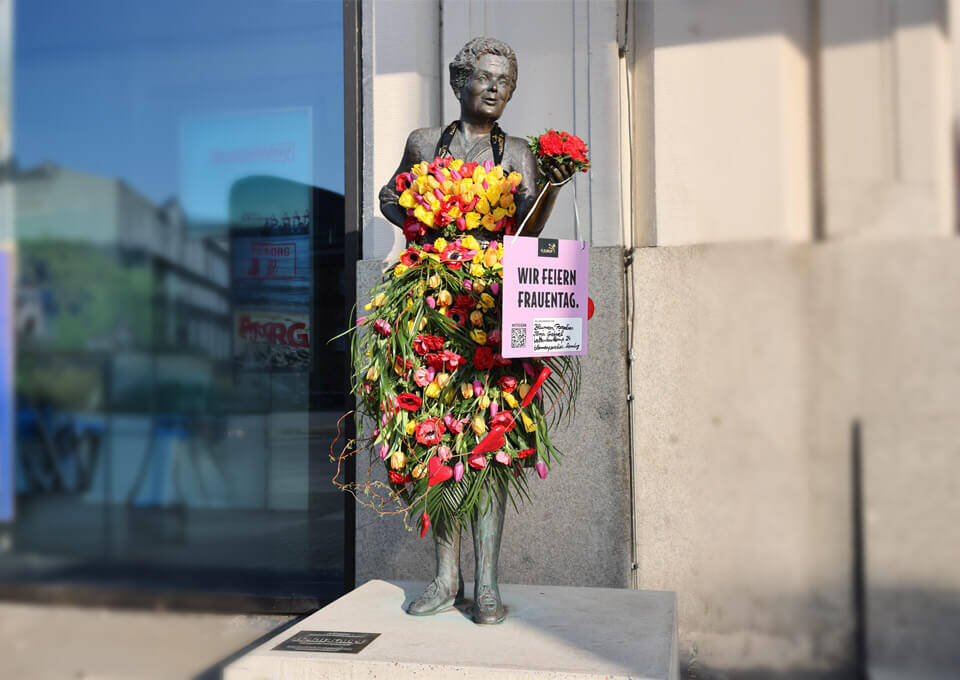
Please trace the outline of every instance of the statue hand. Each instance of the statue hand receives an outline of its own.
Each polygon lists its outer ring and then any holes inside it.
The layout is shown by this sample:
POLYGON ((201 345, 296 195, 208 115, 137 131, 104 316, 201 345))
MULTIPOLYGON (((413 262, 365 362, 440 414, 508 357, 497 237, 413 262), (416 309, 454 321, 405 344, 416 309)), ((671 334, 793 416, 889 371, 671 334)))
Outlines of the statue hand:
POLYGON ((542 169, 544 177, 551 183, 560 184, 564 182, 575 173, 575 169, 572 164, 568 164, 562 163, 551 157, 545 157, 542 162, 542 169))

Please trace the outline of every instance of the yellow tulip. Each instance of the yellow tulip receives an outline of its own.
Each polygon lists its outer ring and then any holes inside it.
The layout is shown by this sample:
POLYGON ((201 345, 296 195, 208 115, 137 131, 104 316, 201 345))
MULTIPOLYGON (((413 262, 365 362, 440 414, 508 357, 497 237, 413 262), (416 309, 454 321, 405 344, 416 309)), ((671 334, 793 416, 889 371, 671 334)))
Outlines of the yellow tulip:
POLYGON ((460 196, 466 205, 473 201, 475 194, 473 190, 467 187, 461 187, 460 196))
POLYGON ((464 399, 473 398, 473 389, 471 384, 467 383, 462 383, 460 386, 460 390, 461 394, 464 399))
POLYGON ((418 423, 414 420, 409 420, 405 428, 405 430, 407 435, 413 435, 415 432, 418 423))
POLYGON ((427 175, 425 178, 429 185, 430 189, 437 189, 441 187, 440 182, 436 178, 431 175, 427 175))
POLYGON ((432 228, 434 224, 434 214, 421 205, 417 205, 414 209, 414 215, 419 221, 432 228))
POLYGON ((499 206, 503 208, 507 208, 511 205, 514 205, 514 198, 512 193, 506 193, 501 196, 499 203, 499 206))
POLYGON ((469 235, 461 240, 461 245, 469 250, 480 250, 480 244, 475 237, 469 235))
POLYGON ((483 276, 484 272, 484 268, 482 264, 474 263, 470 265, 470 272, 471 276, 478 277, 483 276))
POLYGON ((501 194, 500 190, 498 186, 494 185, 489 187, 489 189, 484 193, 487 199, 490 206, 497 205, 500 199, 501 194))
POLYGON ((372 302, 364 305, 364 310, 368 311, 372 309, 372 302))
POLYGON ((399 205, 407 209, 413 208, 416 204, 416 201, 414 197, 414 192, 409 188, 403 191, 398 201, 399 205))
POLYGON ((490 210, 490 205, 486 197, 481 197, 477 203, 474 209, 479 213, 483 215, 489 214, 490 210))
POLYGON ((528 432, 534 432, 536 429, 536 425, 532 419, 525 413, 521 413, 521 416, 524 428, 528 432))
POLYGON ((433 274, 428 277, 426 284, 430 288, 437 288, 441 284, 441 280, 439 274, 433 274))
POLYGON ((392 469, 397 470, 401 470, 405 465, 406 460, 405 456, 403 452, 399 450, 393 452, 390 458, 390 465, 392 469))
POLYGON ((478 305, 482 310, 489 310, 493 308, 495 304, 495 300, 490 294, 486 293, 482 293, 478 305))
POLYGON ((412 171, 416 176, 421 177, 427 174, 428 170, 428 164, 423 160, 422 162, 416 165, 412 169, 412 171))
POLYGON ((471 422, 471 428, 474 433, 478 435, 484 434, 487 430, 486 424, 482 416, 476 415, 471 422))
POLYGON ((470 331, 470 335, 471 339, 475 342, 480 345, 484 345, 487 339, 485 331, 479 328, 475 328, 470 331))
POLYGON ((516 171, 510 173, 507 177, 507 181, 509 181, 513 186, 517 186, 521 183, 522 179, 522 175, 516 171))
POLYGON ((455 390, 449 390, 449 389, 444 392, 443 397, 443 401, 448 404, 452 403, 455 395, 455 390))
POLYGON ((411 473, 411 477, 415 479, 420 479, 427 475, 427 466, 421 463, 419 463, 412 469, 411 473))
POLYGON ((476 212, 472 211, 465 216, 466 225, 467 229, 473 230, 478 228, 480 224, 481 220, 481 215, 476 212))
POLYGON ((398 264, 395 268, 394 273, 395 277, 399 278, 403 276, 407 272, 408 268, 407 266, 402 264, 398 264))
POLYGON ((499 208, 494 209, 492 217, 495 222, 499 222, 501 220, 507 215, 507 211, 503 208, 497 207, 499 208))
POLYGON ((448 383, 450 379, 450 374, 446 373, 438 373, 435 377, 435 381, 440 388, 445 387, 448 383))
POLYGON ((472 179, 475 184, 481 184, 485 176, 485 172, 482 166, 477 166, 473 172, 472 179))
POLYGON ((515 215, 516 211, 517 208, 515 203, 510 203, 506 208, 508 217, 509 216, 511 216, 515 215))
POLYGON ((481 279, 473 281, 473 292, 480 293, 484 290, 486 286, 485 282, 481 279))
POLYGON ((497 252, 494 248, 491 247, 486 250, 484 254, 483 259, 484 264, 488 267, 492 267, 498 262, 499 258, 497 252))
POLYGON ((381 292, 376 295, 371 303, 375 307, 380 307, 384 305, 386 301, 386 297, 385 293, 381 292))
POLYGON ((427 325, 427 321, 426 317, 422 317, 420 321, 418 328, 419 331, 423 331, 427 325))
POLYGON ((448 243, 444 238, 440 237, 435 240, 433 245, 437 251, 441 252, 447 247, 448 243))
POLYGON ((525 398, 530 389, 530 385, 524 382, 520 382, 517 387, 517 391, 521 399, 525 398))
POLYGON ((453 302, 452 294, 448 290, 444 289, 439 292, 437 296, 437 303, 442 306, 448 306, 453 302))
POLYGON ((435 380, 429 384, 426 388, 424 393, 426 397, 431 398, 435 398, 440 395, 441 389, 435 380))
POLYGON ((490 398, 484 393, 479 399, 478 405, 479 403, 480 408, 484 409, 488 408, 491 402, 490 398))
POLYGON ((464 159, 457 159, 452 161, 448 167, 452 170, 458 171, 464 164, 464 159))
POLYGON ((366 374, 366 379, 369 381, 376 381, 379 376, 379 372, 378 368, 374 365, 369 368, 366 374))
POLYGON ((514 394, 503 392, 502 396, 505 402, 512 408, 517 408, 519 403, 517 399, 512 395, 514 394))
POLYGON ((471 324, 476 327, 482 327, 483 323, 483 316, 481 312, 477 310, 475 310, 470 313, 469 318, 471 324))
POLYGON ((493 181, 498 181, 504 178, 503 169, 501 165, 496 165, 491 171, 488 175, 488 178, 492 178, 493 181))

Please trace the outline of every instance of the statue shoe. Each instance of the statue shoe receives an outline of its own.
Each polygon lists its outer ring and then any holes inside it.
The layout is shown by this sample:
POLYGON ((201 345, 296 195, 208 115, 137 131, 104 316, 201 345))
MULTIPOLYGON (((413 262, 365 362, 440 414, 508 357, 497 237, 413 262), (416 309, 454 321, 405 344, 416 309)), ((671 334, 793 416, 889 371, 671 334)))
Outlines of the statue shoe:
POLYGON ((481 585, 478 590, 473 610, 472 618, 475 623, 484 625, 501 623, 505 620, 506 610, 502 603, 498 587, 494 585, 481 585))
POLYGON ((464 586, 462 577, 460 575, 457 592, 453 593, 447 586, 438 579, 434 579, 427 587, 423 593, 412 601, 408 606, 406 612, 411 615, 418 616, 426 616, 435 614, 462 602, 464 598, 464 586))

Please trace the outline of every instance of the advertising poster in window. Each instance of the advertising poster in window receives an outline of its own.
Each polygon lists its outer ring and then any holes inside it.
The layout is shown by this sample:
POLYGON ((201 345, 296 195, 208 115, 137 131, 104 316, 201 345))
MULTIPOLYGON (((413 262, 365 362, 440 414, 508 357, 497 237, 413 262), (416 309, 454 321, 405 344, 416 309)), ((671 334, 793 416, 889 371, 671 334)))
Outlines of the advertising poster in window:
POLYGON ((299 183, 275 177, 250 177, 236 183, 231 191, 230 216, 233 226, 230 231, 231 283, 233 317, 233 359, 239 367, 249 370, 309 371, 312 361, 311 287, 312 283, 312 219, 310 202, 311 188, 299 183))

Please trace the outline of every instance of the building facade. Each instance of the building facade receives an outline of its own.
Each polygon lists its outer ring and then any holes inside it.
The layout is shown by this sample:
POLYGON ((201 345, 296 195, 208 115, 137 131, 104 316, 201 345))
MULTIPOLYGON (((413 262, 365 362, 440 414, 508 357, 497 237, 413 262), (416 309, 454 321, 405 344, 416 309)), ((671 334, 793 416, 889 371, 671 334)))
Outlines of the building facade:
POLYGON ((956 667, 960 609, 957 417, 960 319, 951 281, 960 276, 957 204, 960 14, 955 0, 352 0, 342 3, 242 1, 229 17, 210 3, 175 3, 131 14, 123 1, 99 0, 87 9, 0 0, 0 273, 8 281, 0 328, 7 345, 0 479, 0 594, 25 598, 24 582, 71 589, 133 583, 132 591, 202 591, 204 607, 303 612, 370 578, 423 579, 433 567, 433 546, 335 493, 329 459, 344 410, 345 345, 326 341, 343 329, 354 296, 362 297, 403 245, 402 234, 380 215, 377 194, 395 170, 410 130, 452 122, 460 110, 447 81, 447 64, 469 38, 486 34, 512 44, 519 58, 519 84, 500 124, 514 136, 566 129, 588 142, 592 164, 559 198, 546 235, 590 242, 590 294, 596 304, 577 415, 556 435, 560 448, 576 452, 533 491, 532 507, 507 519, 501 563, 506 582, 673 590, 678 594, 682 667, 693 677, 768 677, 887 670, 896 677, 932 677, 956 667), (69 126, 48 114, 63 106, 69 126))

